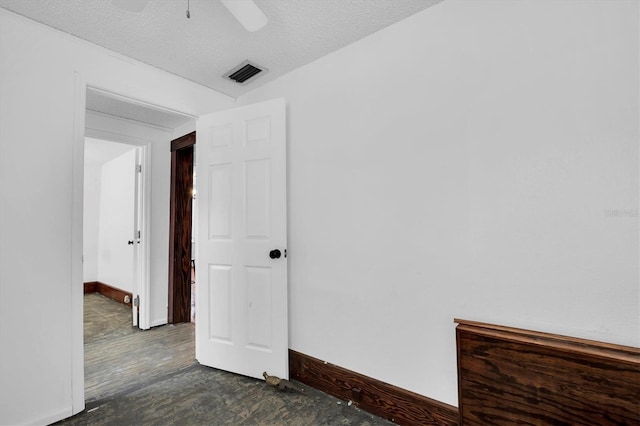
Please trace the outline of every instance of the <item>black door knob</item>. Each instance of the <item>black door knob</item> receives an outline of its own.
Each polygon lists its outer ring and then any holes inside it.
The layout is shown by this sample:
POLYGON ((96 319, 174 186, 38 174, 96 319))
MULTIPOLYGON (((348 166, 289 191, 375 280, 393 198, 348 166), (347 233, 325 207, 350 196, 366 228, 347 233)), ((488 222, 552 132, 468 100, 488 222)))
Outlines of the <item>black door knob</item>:
POLYGON ((133 245, 134 243, 134 241, 133 240, 129 240, 127 244, 129 245, 133 245))
POLYGON ((281 251, 278 249, 274 249, 269 252, 269 257, 272 259, 277 259, 281 257, 281 251))

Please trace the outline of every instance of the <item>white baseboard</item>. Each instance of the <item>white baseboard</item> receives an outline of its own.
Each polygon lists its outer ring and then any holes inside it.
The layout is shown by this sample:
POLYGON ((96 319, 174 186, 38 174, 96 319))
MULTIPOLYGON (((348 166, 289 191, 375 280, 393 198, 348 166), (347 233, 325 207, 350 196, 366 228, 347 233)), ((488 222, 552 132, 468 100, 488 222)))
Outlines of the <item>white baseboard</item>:
POLYGON ((156 319, 152 321, 151 320, 150 327, 155 327, 163 325, 165 325, 168 323, 167 318, 162 318, 160 319, 156 319))
POLYGON ((69 417, 73 415, 71 407, 67 407, 59 412, 51 413, 39 418, 25 421, 19 423, 23 424, 34 425, 48 425, 69 417))

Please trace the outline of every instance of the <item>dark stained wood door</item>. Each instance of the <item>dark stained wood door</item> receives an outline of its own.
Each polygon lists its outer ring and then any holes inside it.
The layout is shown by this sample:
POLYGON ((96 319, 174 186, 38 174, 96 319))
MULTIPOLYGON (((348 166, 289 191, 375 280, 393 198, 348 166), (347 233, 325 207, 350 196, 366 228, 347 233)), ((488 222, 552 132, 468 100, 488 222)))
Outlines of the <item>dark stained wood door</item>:
POLYGON ((192 230, 193 171, 194 149, 197 133, 193 132, 171 142, 171 172, 169 266, 168 318, 170 324, 190 321, 191 290, 191 263, 192 255, 191 250, 192 230))

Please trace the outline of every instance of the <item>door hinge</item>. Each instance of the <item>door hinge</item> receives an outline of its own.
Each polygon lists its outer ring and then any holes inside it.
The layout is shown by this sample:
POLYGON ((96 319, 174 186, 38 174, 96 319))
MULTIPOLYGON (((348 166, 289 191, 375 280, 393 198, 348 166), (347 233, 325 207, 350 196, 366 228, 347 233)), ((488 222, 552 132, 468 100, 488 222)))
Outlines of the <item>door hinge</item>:
POLYGON ((133 299, 133 306, 138 307, 140 303, 139 295, 135 295, 137 296, 133 299))
POLYGON ((136 168, 136 172, 141 173, 142 171, 142 165, 137 165, 136 168))

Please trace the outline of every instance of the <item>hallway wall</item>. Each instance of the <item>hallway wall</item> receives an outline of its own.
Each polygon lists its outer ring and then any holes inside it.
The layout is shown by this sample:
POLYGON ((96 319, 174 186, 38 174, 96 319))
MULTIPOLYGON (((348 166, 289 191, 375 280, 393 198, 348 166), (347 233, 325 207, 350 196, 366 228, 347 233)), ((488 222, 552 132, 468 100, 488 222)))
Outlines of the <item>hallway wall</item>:
MULTIPOLYGON (((103 166, 124 153, 133 150, 135 146, 91 138, 85 138, 84 146, 83 213, 83 282, 100 281, 99 274, 99 255, 101 204, 101 187, 103 183, 103 166)), ((89 111, 88 115, 93 114, 89 111)))
MULTIPOLYGON (((85 156, 83 199, 83 282, 92 282, 98 280, 98 262, 99 218, 100 188, 101 184, 101 163, 88 163, 85 156)), ((85 143, 85 154, 88 149, 85 143)))
POLYGON ((99 247, 98 254, 99 260, 98 281, 129 293, 133 292, 134 266, 134 246, 127 243, 134 240, 135 182, 136 155, 134 146, 131 150, 111 160, 103 165, 100 190, 99 247))

